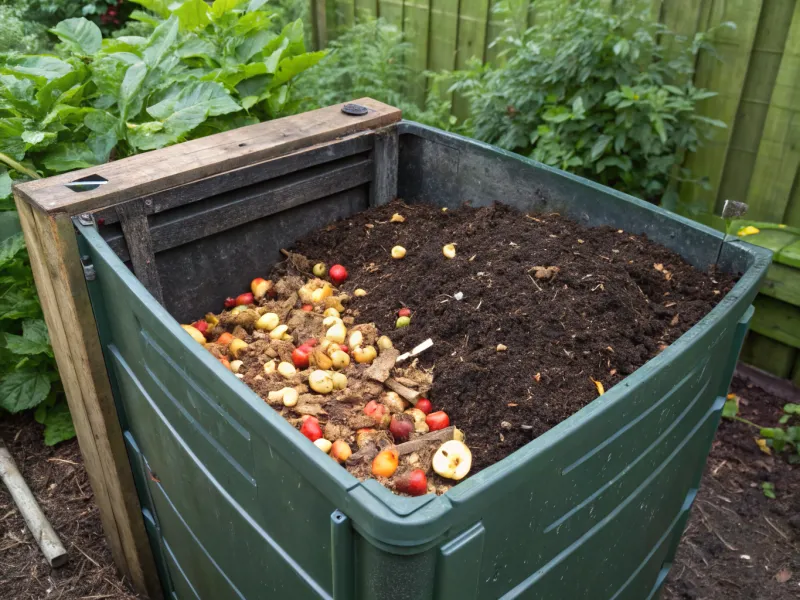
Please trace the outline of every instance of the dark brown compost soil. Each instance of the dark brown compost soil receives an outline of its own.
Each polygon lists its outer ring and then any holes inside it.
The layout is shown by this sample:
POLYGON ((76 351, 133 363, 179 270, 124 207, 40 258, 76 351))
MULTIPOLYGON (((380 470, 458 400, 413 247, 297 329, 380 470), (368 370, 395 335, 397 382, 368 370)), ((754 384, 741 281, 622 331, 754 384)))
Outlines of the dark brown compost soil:
MULTIPOLYGON (((800 465, 788 465, 786 454, 779 456, 763 454, 755 443, 757 431, 745 424, 723 419, 713 444, 700 489, 661 600, 787 600, 800 598, 800 465), (774 484, 775 499, 767 498, 761 489, 765 481, 774 484)), ((740 396, 740 416, 764 426, 775 426, 786 402, 734 378, 731 391, 740 396)), ((799 389, 794 402, 800 401, 799 389)))
POLYGON ((608 390, 665 348, 709 312, 736 282, 732 276, 704 273, 690 266, 677 254, 638 235, 606 227, 585 228, 557 214, 526 215, 501 205, 477 209, 468 207, 448 212, 426 205, 409 206, 397 201, 333 224, 300 240, 294 250, 314 260, 346 265, 350 278, 341 288, 348 293, 363 287, 369 295, 350 300, 358 322, 374 322, 382 333, 388 333, 399 350, 407 350, 431 337, 435 344, 421 356, 421 366, 434 369, 434 382, 430 393, 434 408, 448 412, 452 424, 463 430, 473 454, 472 475, 498 461, 575 413, 598 396, 595 379, 608 390), (396 312, 403 306, 412 309, 411 325, 395 331, 396 312), (443 256, 442 246, 454 242, 458 254, 450 261, 443 256), (389 251, 397 244, 408 250, 404 259, 393 259, 389 251), (404 216, 405 222, 389 222, 394 212, 404 216))
POLYGON ((42 426, 35 422, 30 413, 11 416, 4 413, 0 415, 0 433, 22 474, 44 513, 56 531, 68 553, 69 559, 66 565, 57 569, 50 568, 5 487, 0 482, 0 600, 99 600, 104 599, 133 600, 137 597, 117 572, 104 536, 97 508, 76 439, 51 447, 44 446, 42 426))

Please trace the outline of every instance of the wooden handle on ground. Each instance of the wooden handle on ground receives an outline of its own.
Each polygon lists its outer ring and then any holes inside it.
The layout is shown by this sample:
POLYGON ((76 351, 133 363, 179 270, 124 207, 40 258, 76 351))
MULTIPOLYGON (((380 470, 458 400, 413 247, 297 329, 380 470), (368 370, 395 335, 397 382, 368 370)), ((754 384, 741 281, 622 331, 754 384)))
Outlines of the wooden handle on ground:
POLYGON ((0 478, 5 484, 24 519, 30 531, 51 567, 56 568, 64 565, 68 559, 67 552, 60 540, 36 501, 31 491, 28 487, 3 441, 0 438, 0 478))

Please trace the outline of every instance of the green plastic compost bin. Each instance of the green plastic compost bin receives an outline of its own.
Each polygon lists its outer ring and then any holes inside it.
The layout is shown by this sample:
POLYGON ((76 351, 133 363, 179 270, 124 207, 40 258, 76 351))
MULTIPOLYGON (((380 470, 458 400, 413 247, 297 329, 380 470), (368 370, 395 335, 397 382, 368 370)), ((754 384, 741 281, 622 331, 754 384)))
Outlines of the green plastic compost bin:
POLYGON ((87 284, 148 531, 166 595, 182 599, 478 599, 501 598, 643 600, 658 597, 694 499, 752 310, 751 304, 770 260, 770 253, 610 189, 484 144, 407 121, 376 131, 364 131, 142 197, 155 264, 161 305, 131 271, 135 241, 108 212, 103 220, 75 220, 85 267, 93 267, 87 284), (716 263, 723 271, 742 273, 741 279, 710 313, 671 346, 588 406, 503 460, 465 480, 442 496, 398 497, 373 480, 360 482, 320 451, 182 330, 178 324, 218 308, 227 294, 243 288, 282 258, 278 251, 321 226, 388 200, 395 190, 407 203, 429 203, 454 210, 465 202, 478 207, 499 201, 523 211, 559 212, 584 225, 608 225, 650 237, 703 270, 716 263))

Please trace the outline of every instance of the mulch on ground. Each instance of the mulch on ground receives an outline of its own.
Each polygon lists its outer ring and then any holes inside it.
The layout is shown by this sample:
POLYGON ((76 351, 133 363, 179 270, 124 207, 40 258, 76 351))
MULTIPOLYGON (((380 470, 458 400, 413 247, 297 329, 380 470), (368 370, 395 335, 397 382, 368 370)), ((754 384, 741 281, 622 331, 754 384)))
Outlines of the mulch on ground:
MULTIPOLYGON (((661 600, 787 600, 800 598, 800 465, 789 465, 785 456, 768 455, 760 451, 755 442, 757 431, 745 424, 723 419, 715 439, 697 498, 661 600), (766 481, 774 485, 775 499, 766 498, 760 485, 766 481)), ((786 402, 736 378, 730 390, 740 396, 740 416, 763 426, 775 426, 786 402)))
POLYGON ((49 567, 6 488, 0 482, 0 598, 12 600, 99 600, 103 599, 130 600, 138 598, 116 571, 109 548, 104 537, 97 509, 76 440, 49 447, 44 445, 42 428, 29 414, 0 417, 0 433, 27 483, 69 553, 69 562, 58 570, 49 567))

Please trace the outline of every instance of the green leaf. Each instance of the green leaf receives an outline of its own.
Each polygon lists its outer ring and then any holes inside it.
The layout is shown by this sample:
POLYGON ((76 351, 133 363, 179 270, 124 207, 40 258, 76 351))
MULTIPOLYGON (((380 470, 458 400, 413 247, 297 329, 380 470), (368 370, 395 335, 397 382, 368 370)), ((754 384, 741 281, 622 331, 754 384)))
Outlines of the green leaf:
POLYGON ((262 30, 251 34, 247 37, 236 47, 236 57, 241 62, 247 62, 276 40, 279 36, 272 31, 262 30))
POLYGON ((164 0, 130 0, 133 2, 140 5, 163 18, 168 18, 170 15, 170 11, 168 7, 169 3, 164 0))
POLYGON ((216 116, 241 110, 240 106, 233 99, 223 86, 218 83, 202 81, 204 82, 195 82, 185 87, 175 96, 147 108, 147 112, 156 119, 165 120, 171 118, 188 109, 203 109, 207 116, 216 116))
POLYGON ((548 108, 542 115, 542 119, 548 122, 557 123, 561 123, 570 119, 572 115, 570 111, 566 107, 560 106, 548 108))
POLYGON ((42 319, 31 319, 23 322, 23 337, 32 342, 50 345, 50 340, 45 321, 42 319))
POLYGON ((54 34, 73 51, 80 54, 90 55, 99 51, 102 45, 102 34, 98 26, 92 22, 82 17, 80 18, 73 18, 62 21, 49 31, 54 34))
POLYGON ((36 80, 42 83, 62 77, 72 71, 73 67, 68 63, 57 58, 50 56, 43 55, 41 56, 29 56, 13 57, 5 61, 4 69, 11 73, 36 80))
POLYGON ((4 266, 13 260, 19 252, 25 248, 25 244, 23 234, 19 232, 0 241, 0 267, 4 266))
POLYGON ((0 383, 0 406, 12 413, 36 407, 39 403, 45 400, 50 390, 51 382, 46 371, 20 370, 11 373, 5 376, 0 383))
POLYGON ((87 139, 87 144, 93 153, 95 161, 99 164, 106 163, 109 159, 111 151, 115 146, 118 140, 117 129, 118 121, 113 115, 105 111, 99 110, 95 110, 88 113, 84 119, 84 123, 91 132, 87 139))
POLYGON ((122 121, 126 121, 130 117, 134 117, 140 112, 142 100, 140 96, 144 81, 148 71, 147 64, 140 62, 130 66, 127 70, 119 90, 119 101, 120 117, 122 121))
POLYGON ((178 17, 172 16, 167 20, 160 24, 153 32, 150 37, 149 42, 143 53, 143 57, 146 64, 151 68, 160 64, 166 54, 170 51, 176 40, 178 35, 179 24, 178 17))
POLYGON ((784 405, 783 410, 784 412, 789 414, 800 415, 800 404, 792 403, 784 405))
POLYGON ((763 438, 781 440, 785 438, 785 433, 782 429, 778 428, 760 428, 760 434, 763 438))
MULTIPOLYGON (((0 167, 0 199, 5 198, 11 196, 12 192, 12 187, 13 181, 8 173, 7 169, 0 167)), ((0 239, 2 239, 2 231, 0 228, 0 239)))
POLYGON ((593 145, 590 152, 590 157, 591 161, 597 160, 605 151, 609 144, 613 140, 612 136, 604 134, 598 137, 598 138, 593 145))
POLYGON ((181 30, 188 31, 193 31, 204 28, 210 23, 209 11, 209 7, 204 0, 185 0, 180 7, 173 11, 173 15, 178 17, 181 30))
POLYGON ((779 420, 779 424, 786 424, 790 420, 791 416, 789 415, 783 415, 779 420))
POLYGON ((69 411, 68 406, 64 400, 60 400, 51 408, 47 410, 43 423, 45 426, 44 436, 46 445, 52 446, 64 441, 74 438, 76 434, 72 420, 69 411))
POLYGON ((43 156, 42 163, 48 169, 57 173, 83 168, 95 166, 97 163, 94 153, 86 143, 78 143, 62 142, 57 144, 43 156))
POLYGON ((228 12, 231 11, 241 4, 245 0, 215 0, 211 8, 211 14, 216 20, 228 12))
POLYGON ((6 333, 5 336, 5 347, 12 353, 18 355, 27 355, 50 354, 51 349, 49 344, 29 340, 22 336, 6 333))
POLYGON ((13 286, 0 292, 0 320, 15 320, 41 316, 41 309, 36 298, 30 290, 23 289, 18 286, 13 286))
POLYGON ((762 482, 761 486, 764 496, 771 499, 775 499, 776 497, 774 490, 774 484, 767 482, 762 482))

